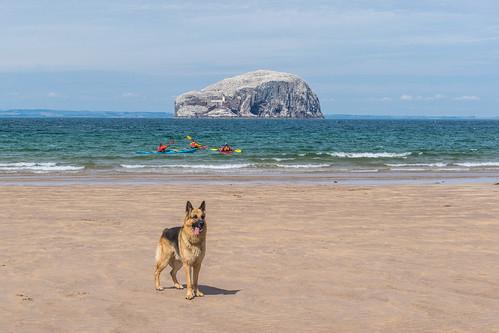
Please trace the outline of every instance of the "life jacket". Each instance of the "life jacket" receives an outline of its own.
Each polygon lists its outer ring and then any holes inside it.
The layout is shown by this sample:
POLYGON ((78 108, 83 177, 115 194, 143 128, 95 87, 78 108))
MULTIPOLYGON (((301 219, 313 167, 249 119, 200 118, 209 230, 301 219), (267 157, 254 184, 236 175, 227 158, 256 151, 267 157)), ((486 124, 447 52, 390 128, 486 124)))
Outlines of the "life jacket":
POLYGON ((163 152, 169 147, 166 145, 159 145, 157 149, 157 152, 163 152))

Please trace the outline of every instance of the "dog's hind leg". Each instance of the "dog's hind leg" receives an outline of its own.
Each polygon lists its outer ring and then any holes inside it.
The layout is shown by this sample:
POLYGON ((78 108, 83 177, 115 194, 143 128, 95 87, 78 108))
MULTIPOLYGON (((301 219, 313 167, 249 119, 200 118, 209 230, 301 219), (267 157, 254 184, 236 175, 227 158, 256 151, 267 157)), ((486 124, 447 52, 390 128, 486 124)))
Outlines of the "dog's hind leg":
POLYGON ((198 286, 198 282, 199 274, 201 266, 201 263, 199 263, 193 266, 193 287, 195 296, 199 297, 203 297, 205 295, 199 290, 198 286))
POLYGON ((178 270, 182 267, 182 263, 181 262, 176 260, 172 260, 169 265, 173 268, 172 269, 170 272, 174 285, 176 289, 183 289, 183 286, 178 282, 176 274, 177 274, 178 270))
POLYGON ((171 257, 170 253, 165 253, 165 249, 163 248, 161 244, 158 244, 156 251, 156 259, 154 276, 155 280, 155 286, 156 290, 160 291, 165 289, 160 284, 160 275, 162 271, 166 268, 171 258, 171 257))

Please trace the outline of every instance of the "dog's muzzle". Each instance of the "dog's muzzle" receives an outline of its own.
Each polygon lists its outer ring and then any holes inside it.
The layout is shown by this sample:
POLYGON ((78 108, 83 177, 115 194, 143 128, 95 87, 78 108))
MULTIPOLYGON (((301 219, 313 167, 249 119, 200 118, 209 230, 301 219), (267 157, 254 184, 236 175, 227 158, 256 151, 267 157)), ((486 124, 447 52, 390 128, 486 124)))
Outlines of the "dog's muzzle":
POLYGON ((192 224, 193 233, 196 235, 199 235, 204 229, 205 225, 205 221, 203 220, 198 220, 198 221, 192 224))

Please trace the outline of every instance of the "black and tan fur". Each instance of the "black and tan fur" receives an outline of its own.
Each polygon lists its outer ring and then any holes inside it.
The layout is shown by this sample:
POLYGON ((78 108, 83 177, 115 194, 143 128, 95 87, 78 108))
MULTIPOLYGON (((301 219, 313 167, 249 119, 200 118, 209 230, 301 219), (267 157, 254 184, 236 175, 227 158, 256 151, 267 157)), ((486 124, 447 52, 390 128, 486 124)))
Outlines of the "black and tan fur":
POLYGON ((186 299, 191 299, 196 296, 201 297, 205 295, 198 289, 198 281, 201 264, 206 252, 206 235, 207 231, 206 216, 206 206, 204 200, 198 208, 194 208, 189 200, 186 205, 186 213, 182 227, 166 228, 163 232, 158 244, 156 251, 156 260, 154 276, 155 278, 155 286, 157 290, 165 290, 160 284, 160 274, 169 264, 172 268, 170 272, 175 288, 180 289, 184 288, 178 281, 176 275, 179 269, 183 266, 186 276, 186 284, 187 290, 186 299), (198 235, 195 231, 196 227, 200 230, 198 235))

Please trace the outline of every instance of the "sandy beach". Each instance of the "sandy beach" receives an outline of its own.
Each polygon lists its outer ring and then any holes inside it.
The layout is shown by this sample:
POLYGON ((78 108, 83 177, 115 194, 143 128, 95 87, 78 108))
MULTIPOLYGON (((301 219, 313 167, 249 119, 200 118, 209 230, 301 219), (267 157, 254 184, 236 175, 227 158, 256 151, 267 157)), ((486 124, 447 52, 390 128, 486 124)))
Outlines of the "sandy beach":
MULTIPOLYGON (((376 186, 348 185, 230 185, 194 184, 128 185, 0 186, 0 332, 383 332, 499 332, 499 264, 499 186, 489 184, 383 185, 376 186), (203 199, 207 201, 209 231, 207 254, 200 274, 200 285, 206 296, 189 301, 184 299, 185 291, 170 289, 160 292, 153 290, 153 267, 155 246, 163 228, 180 224, 187 199, 197 204, 203 199)), ((164 286, 172 286, 167 273, 162 278, 164 286)), ((182 271, 179 275, 182 282, 186 280, 182 271)))

